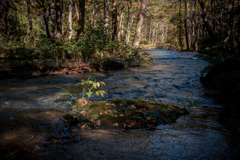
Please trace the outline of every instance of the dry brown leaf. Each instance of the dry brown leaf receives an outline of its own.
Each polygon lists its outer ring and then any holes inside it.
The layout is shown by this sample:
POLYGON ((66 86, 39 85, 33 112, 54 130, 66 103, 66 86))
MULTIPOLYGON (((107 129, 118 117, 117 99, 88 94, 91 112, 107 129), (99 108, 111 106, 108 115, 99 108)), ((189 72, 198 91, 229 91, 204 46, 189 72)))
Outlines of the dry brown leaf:
POLYGON ((131 105, 132 110, 133 109, 136 109, 136 106, 135 105, 131 105))
POLYGON ((118 127, 119 126, 118 123, 114 123, 113 126, 118 127))
POLYGON ((147 117, 147 119, 149 122, 152 118, 153 117, 147 117))

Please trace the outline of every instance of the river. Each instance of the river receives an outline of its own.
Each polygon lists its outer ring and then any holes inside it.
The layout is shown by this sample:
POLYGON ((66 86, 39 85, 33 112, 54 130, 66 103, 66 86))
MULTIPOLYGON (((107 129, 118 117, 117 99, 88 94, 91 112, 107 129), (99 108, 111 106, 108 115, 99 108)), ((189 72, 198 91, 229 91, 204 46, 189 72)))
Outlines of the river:
POLYGON ((186 106, 190 112, 189 115, 180 117, 176 123, 161 125, 154 131, 150 131, 145 129, 133 130, 68 130, 66 125, 60 117, 70 110, 70 106, 63 103, 69 99, 62 96, 63 92, 57 87, 73 88, 75 84, 88 77, 92 74, 71 75, 63 76, 52 76, 24 79, 12 79, 0 80, 0 155, 6 159, 97 159, 164 159, 228 159, 230 160, 239 158, 240 141, 240 127, 239 122, 234 118, 239 116, 233 113, 227 114, 225 107, 215 104, 214 100, 210 97, 211 91, 203 87, 199 80, 200 76, 200 72, 208 63, 194 57, 195 53, 155 49, 146 51, 152 56, 151 67, 127 69, 118 71, 98 72, 92 77, 107 84, 104 87, 108 94, 104 98, 95 96, 94 100, 101 100, 119 98, 135 99, 150 96, 156 101, 168 104, 172 103, 180 105, 189 100, 196 102, 198 106, 186 106))

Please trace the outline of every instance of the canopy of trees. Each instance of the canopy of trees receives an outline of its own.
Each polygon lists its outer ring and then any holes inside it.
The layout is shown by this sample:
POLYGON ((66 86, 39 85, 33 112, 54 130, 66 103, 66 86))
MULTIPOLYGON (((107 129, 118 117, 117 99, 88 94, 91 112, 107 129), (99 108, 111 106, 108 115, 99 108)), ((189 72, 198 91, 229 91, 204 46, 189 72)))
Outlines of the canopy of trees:
POLYGON ((240 38, 240 0, 121 0, 29 0, 1 0, 0 5, 0 33, 1 43, 0 47, 1 53, 8 54, 17 53, 17 48, 27 48, 29 53, 38 57, 53 57, 60 56, 64 57, 69 56, 85 58, 90 57, 95 54, 112 54, 120 46, 131 46, 135 48, 141 47, 141 45, 150 45, 154 47, 182 50, 198 51, 199 49, 213 46, 223 44, 231 51, 238 51, 240 38), (34 52, 29 50, 34 48, 34 52))

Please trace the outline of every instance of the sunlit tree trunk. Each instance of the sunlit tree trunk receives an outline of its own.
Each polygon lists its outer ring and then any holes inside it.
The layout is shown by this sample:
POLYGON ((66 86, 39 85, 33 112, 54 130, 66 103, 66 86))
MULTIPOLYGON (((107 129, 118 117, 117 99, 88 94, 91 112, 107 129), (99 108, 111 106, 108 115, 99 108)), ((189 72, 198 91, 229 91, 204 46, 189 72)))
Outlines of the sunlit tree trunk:
POLYGON ((134 38, 133 42, 133 46, 134 48, 138 48, 140 43, 141 37, 141 33, 142 27, 144 16, 145 10, 148 0, 142 0, 140 12, 139 12, 137 24, 134 38))
POLYGON ((132 13, 131 15, 131 8, 132 10, 131 4, 131 0, 130 3, 128 6, 128 11, 127 24, 125 32, 125 36, 126 36, 125 40, 125 44, 128 44, 130 39, 131 32, 131 28, 135 17, 132 13))
POLYGON ((196 36, 197 38, 196 33, 196 0, 194 0, 193 8, 192 23, 192 49, 193 47, 196 52, 197 50, 197 45, 196 36))
POLYGON ((117 23, 118 25, 117 16, 117 0, 113 0, 112 9, 112 42, 113 40, 114 42, 117 37, 117 23))
POLYGON ((109 16, 109 0, 104 0, 104 33, 107 37, 108 35, 108 30, 109 16))
POLYGON ((72 0, 69 0, 69 8, 68 17, 69 31, 69 35, 68 39, 71 40, 72 38, 73 31, 72 24, 72 11, 73 5, 72 0))
POLYGON ((123 31, 124 27, 123 24, 124 26, 124 13, 125 3, 123 0, 122 5, 120 9, 120 14, 118 16, 118 25, 119 27, 117 37, 118 37, 118 41, 121 42, 122 40, 123 31))
POLYGON ((55 36, 56 38, 60 38, 62 35, 62 20, 61 7, 60 0, 55 0, 55 9, 56 23, 55 28, 56 26, 55 31, 55 36))

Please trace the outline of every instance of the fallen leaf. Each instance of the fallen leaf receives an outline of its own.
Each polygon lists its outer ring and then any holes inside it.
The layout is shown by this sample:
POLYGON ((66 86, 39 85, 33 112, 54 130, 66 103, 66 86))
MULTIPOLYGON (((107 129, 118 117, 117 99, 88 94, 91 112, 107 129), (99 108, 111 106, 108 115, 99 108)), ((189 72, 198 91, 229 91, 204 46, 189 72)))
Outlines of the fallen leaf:
POLYGON ((125 115, 121 114, 119 115, 122 117, 125 115))
POLYGON ((136 109, 136 106, 135 105, 131 105, 132 110, 133 109, 136 109))
POLYGON ((152 118, 153 117, 147 117, 147 119, 149 122, 152 118))
POLYGON ((164 120, 166 123, 168 121, 165 117, 164 120))
POLYGON ((133 126, 137 123, 133 122, 130 122, 129 125, 131 126, 133 126))
POLYGON ((83 125, 79 128, 83 129, 87 126, 83 125))
POLYGON ((118 117, 118 115, 115 115, 115 117, 118 117))
POLYGON ((103 112, 106 114, 109 112, 107 111, 103 112))
POLYGON ((78 117, 77 116, 73 116, 74 119, 78 117))
POLYGON ((113 126, 118 127, 118 123, 114 123, 113 126))
POLYGON ((94 119, 90 119, 91 122, 95 123, 96 121, 94 119))
POLYGON ((106 103, 106 105, 111 105, 108 103, 106 103))

